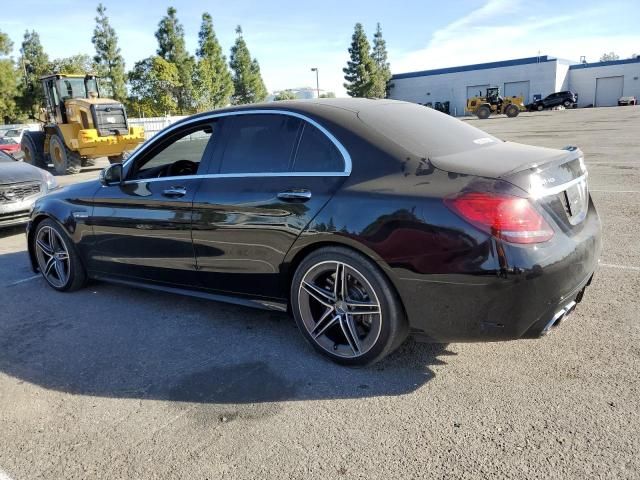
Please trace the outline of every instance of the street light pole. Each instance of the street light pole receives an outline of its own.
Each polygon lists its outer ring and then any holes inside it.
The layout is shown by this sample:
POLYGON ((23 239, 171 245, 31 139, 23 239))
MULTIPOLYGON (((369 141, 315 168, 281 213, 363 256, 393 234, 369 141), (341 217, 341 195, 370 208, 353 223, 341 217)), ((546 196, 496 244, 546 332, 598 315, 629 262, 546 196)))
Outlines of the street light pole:
POLYGON ((319 79, 319 74, 318 69, 317 67, 313 67, 312 69, 311 67, 311 71, 316 73, 317 94, 317 98, 320 98, 319 79))

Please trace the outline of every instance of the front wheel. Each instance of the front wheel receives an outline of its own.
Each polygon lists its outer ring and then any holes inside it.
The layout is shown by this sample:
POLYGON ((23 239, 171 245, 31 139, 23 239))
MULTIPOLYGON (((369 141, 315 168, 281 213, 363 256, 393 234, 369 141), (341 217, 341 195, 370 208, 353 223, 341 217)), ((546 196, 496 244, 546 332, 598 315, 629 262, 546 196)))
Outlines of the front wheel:
POLYGON ((542 111, 544 110, 544 106, 541 104, 537 106, 537 111, 542 111))
POLYGON ((69 149, 65 144, 63 139, 56 134, 50 136, 49 145, 49 153, 57 175, 75 174, 81 172, 82 161, 81 156, 76 152, 69 149))
POLYGON ((486 106, 482 106, 477 109, 476 114, 479 119, 488 119, 491 114, 491 109, 486 106))
POLYGON ((86 282, 86 274, 82 263, 71 240, 60 226, 51 219, 46 219, 38 224, 32 238, 32 249, 35 254, 40 273, 51 287, 59 291, 72 291, 81 288, 86 282))
POLYGON ((408 324, 397 294, 387 279, 375 264, 357 252, 341 247, 328 247, 317 250, 304 259, 296 270, 291 287, 291 301, 293 314, 297 324, 306 340, 318 351, 335 362, 347 365, 366 365, 376 362, 390 353, 404 341, 408 333, 408 324))
POLYGON ((571 107, 572 106, 572 102, 568 100, 565 100, 563 104, 566 109, 567 107, 567 109, 571 107))
POLYGON ((519 113, 519 109, 516 105, 510 104, 505 109, 505 113, 507 117, 512 118, 517 117, 519 113))

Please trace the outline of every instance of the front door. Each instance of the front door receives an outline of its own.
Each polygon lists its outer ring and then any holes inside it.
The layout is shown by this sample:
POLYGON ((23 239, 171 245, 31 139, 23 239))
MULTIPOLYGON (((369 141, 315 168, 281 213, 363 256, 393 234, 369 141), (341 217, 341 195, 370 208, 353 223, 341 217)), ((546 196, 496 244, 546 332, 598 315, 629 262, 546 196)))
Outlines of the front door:
POLYGON ((212 164, 215 173, 204 179, 194 199, 194 218, 193 237, 200 281, 205 288, 226 294, 281 298, 287 294, 280 272, 285 255, 300 233, 331 197, 346 177, 345 159, 331 139, 318 127, 302 119, 281 114, 239 114, 225 121, 223 136, 226 144, 223 151, 212 164))
POLYGON ((193 200, 201 181, 200 173, 207 168, 206 164, 215 144, 215 124, 210 121, 163 134, 128 163, 125 168, 125 179, 121 185, 103 186, 95 195, 92 215, 90 219, 93 229, 94 240, 89 259, 89 269, 96 273, 141 281, 148 280, 179 286, 193 285, 196 281, 196 266, 191 236, 193 200))

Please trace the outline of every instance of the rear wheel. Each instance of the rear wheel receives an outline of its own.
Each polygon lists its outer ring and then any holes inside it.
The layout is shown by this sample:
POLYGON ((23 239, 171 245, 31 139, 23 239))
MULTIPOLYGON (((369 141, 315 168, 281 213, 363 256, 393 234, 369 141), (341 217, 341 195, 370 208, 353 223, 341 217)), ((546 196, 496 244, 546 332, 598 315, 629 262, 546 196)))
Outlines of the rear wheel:
POLYGON ((505 109, 505 113, 507 117, 512 118, 517 117, 519 113, 519 109, 516 105, 510 104, 505 109))
POLYGON ((72 151, 66 146, 64 142, 56 133, 50 136, 49 145, 49 153, 57 175, 75 174, 80 172, 82 164, 81 156, 76 152, 72 151))
POLYGON ((479 119, 486 119, 490 117, 491 111, 489 107, 487 106, 482 106, 477 109, 476 114, 479 119))
POLYGON ((60 291, 72 291, 80 288, 86 284, 86 273, 74 246, 65 232, 57 223, 50 219, 46 219, 39 223, 33 236, 33 247, 40 272, 49 285, 53 288, 60 291))
POLYGON ((293 315, 304 337, 315 349, 335 362, 347 365, 367 365, 382 359, 400 345, 406 338, 408 331, 407 321, 397 295, 387 279, 375 264, 357 252, 341 247, 328 247, 317 250, 304 259, 296 270, 291 287, 291 299, 293 315))
POLYGON ((46 169, 47 165, 45 160, 44 149, 45 136, 44 132, 34 132, 28 131, 23 134, 21 142, 21 149, 24 154, 24 160, 25 162, 38 167, 46 169))

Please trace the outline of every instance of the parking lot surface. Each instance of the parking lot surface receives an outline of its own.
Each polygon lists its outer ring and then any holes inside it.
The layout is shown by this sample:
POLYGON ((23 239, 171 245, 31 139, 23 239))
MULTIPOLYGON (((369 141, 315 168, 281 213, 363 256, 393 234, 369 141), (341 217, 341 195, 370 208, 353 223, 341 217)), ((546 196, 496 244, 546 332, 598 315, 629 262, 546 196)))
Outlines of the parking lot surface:
MULTIPOLYGON (((429 345, 409 341, 385 361, 364 370, 338 367, 313 353, 287 315, 98 283, 72 295, 55 292, 29 270, 23 229, 0 231, 0 479, 175 478, 185 479, 388 478, 577 478, 640 479, 640 106, 522 114, 518 117, 467 121, 503 139, 549 147, 580 146, 585 153, 591 191, 603 223, 604 247, 600 267, 583 301, 563 325, 546 338, 504 343, 429 345)), ((97 176, 97 169, 61 179, 65 183, 97 176)))

